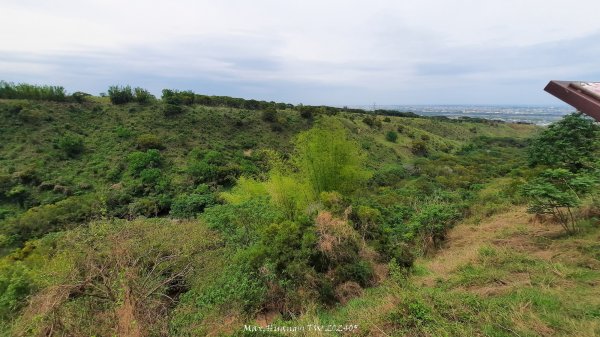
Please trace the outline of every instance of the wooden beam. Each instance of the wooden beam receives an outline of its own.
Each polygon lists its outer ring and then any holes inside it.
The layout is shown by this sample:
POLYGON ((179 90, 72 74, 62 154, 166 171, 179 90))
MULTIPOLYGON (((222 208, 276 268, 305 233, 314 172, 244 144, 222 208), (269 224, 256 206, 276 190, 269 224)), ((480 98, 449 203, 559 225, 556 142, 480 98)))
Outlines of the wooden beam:
POLYGON ((583 84, 587 82, 575 81, 557 81, 553 80, 548 83, 544 90, 565 102, 566 103, 574 107, 579 111, 593 117, 595 120, 600 122, 600 95, 587 89, 583 84))

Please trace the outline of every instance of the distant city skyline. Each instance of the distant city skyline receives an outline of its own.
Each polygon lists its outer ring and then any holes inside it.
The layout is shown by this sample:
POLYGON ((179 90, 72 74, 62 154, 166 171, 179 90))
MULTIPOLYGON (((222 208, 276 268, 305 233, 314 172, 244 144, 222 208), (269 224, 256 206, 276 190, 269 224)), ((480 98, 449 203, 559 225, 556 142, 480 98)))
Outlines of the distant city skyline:
POLYGON ((304 104, 348 106, 363 105, 540 105, 565 106, 542 89, 550 79, 600 81, 600 22, 597 18, 600 1, 582 0, 575 5, 556 0, 420 1, 304 1, 300 2, 260 0, 250 2, 237 0, 219 2, 180 0, 165 2, 98 0, 41 2, 32 0, 5 0, 0 3, 0 18, 5 28, 0 33, 0 80, 64 86, 70 92, 79 90, 98 95, 113 84, 145 87, 157 95, 164 88, 191 90, 200 93, 304 104))

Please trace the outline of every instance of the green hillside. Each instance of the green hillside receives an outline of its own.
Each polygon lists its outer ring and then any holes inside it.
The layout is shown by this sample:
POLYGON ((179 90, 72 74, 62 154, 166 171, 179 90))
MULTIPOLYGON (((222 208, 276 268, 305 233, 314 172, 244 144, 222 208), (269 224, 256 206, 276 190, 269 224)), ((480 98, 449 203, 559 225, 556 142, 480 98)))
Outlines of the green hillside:
MULTIPOLYGON (((272 331, 246 332, 243 325, 290 327, 314 324, 345 326, 333 335, 388 336, 476 335, 499 336, 578 335, 560 325, 585 328, 585 335, 599 334, 597 300, 576 305, 573 296, 593 296, 600 277, 598 249, 598 204, 597 125, 576 114, 549 128, 472 119, 425 118, 406 113, 283 104, 164 90, 160 101, 141 89, 112 87, 107 98, 78 93, 69 95, 53 87, 44 92, 4 84, 0 89, 0 314, 1 336, 120 336, 287 335, 272 331), (435 276, 435 263, 464 225, 479 232, 496 216, 518 211, 526 218, 525 208, 556 230, 553 237, 529 233, 527 237, 566 252, 578 252, 577 258, 557 261, 531 258, 482 238, 477 257, 457 262, 456 268, 435 276), (476 288, 526 271, 535 275, 528 291, 490 296, 476 288), (518 305, 532 305, 518 320, 511 316, 518 305), (501 310, 503 319, 496 324, 490 316, 501 310), (555 268, 559 281, 551 280, 555 268)), ((509 237, 522 228, 511 222, 504 231, 496 227, 491 235, 509 237)), ((329 335, 333 332, 302 331, 299 336, 329 335)))

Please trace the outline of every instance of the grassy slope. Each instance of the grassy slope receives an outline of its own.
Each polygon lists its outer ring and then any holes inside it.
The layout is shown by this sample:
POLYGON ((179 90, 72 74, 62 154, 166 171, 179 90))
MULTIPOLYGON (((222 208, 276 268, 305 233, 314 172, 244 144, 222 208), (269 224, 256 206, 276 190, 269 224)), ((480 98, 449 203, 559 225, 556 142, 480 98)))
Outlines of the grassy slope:
POLYGON ((518 207, 507 212, 496 215, 477 224, 468 221, 451 230, 445 247, 435 255, 420 260, 413 275, 407 277, 400 275, 391 278, 378 287, 367 290, 363 296, 330 311, 309 313, 292 324, 359 324, 361 336, 598 336, 600 332, 600 259, 599 252, 600 227, 586 226, 582 233, 572 237, 564 236, 559 225, 537 220, 526 213, 524 208, 518 207))
MULTIPOLYGON (((119 181, 121 172, 125 169, 127 155, 137 149, 139 136, 156 135, 165 147, 160 153, 167 159, 169 169, 175 178, 175 184, 186 184, 183 175, 190 151, 197 149, 211 149, 228 152, 242 157, 244 150, 270 148, 287 154, 292 147, 291 140, 295 134, 310 127, 311 122, 301 118, 297 111, 280 111, 278 124, 282 126, 280 131, 272 131, 272 125, 261 120, 260 112, 223 108, 209 108, 195 105, 180 116, 164 117, 159 105, 141 106, 134 104, 115 106, 105 103, 78 104, 0 100, 0 174, 14 175, 20 172, 32 172, 38 182, 64 186, 78 194, 105 189, 119 181), (66 133, 84 137, 85 152, 73 159, 66 158, 56 144, 66 133), (16 104, 23 108, 18 112, 11 111, 16 104)), ((362 122, 362 115, 346 114, 340 116, 369 154, 369 166, 376 169, 387 163, 411 160, 410 146, 413 140, 425 135, 429 136, 432 150, 445 150, 456 149, 474 137, 484 136, 525 138, 537 129, 530 126, 509 124, 453 123, 428 119, 390 117, 390 122, 384 122, 381 129, 371 128, 362 122), (397 130, 399 126, 403 129, 396 143, 385 141, 385 133, 390 130, 397 130)), ((51 203, 66 198, 59 193, 40 191, 36 203, 51 203)), ((17 212, 21 211, 12 204, 0 202, 0 207, 10 208, 17 212)))
MULTIPOLYGON (((104 102, 82 104, 0 101, 0 173, 8 175, 31 170, 39 181, 31 187, 39 204, 50 203, 69 197, 53 191, 43 191, 38 187, 43 183, 66 186, 80 195, 105 190, 120 180, 120 175, 113 172, 125 169, 127 155, 138 148, 138 136, 152 134, 160 139, 164 147, 161 153, 168 161, 166 173, 173 177, 173 184, 186 185, 185 170, 190 152, 195 149, 214 149, 244 156, 244 151, 271 148, 284 153, 289 153, 294 135, 310 127, 311 122, 300 118, 298 111, 279 111, 280 130, 274 131, 272 125, 261 120, 260 112, 197 106, 187 109, 183 115, 165 118, 159 105, 140 106, 136 104, 114 106, 104 102), (65 158, 55 144, 66 133, 79 135, 84 138, 85 152, 76 158, 65 158), (13 107, 19 105, 23 108, 16 113, 13 107)), ((538 128, 525 125, 445 121, 430 119, 390 117, 388 122, 382 115, 377 117, 382 123, 382 128, 372 128, 362 122, 363 116, 354 114, 340 114, 339 117, 368 154, 368 166, 374 170, 399 162, 407 164, 422 161, 411 153, 412 142, 425 138, 432 154, 430 169, 452 166, 458 176, 467 164, 460 162, 460 156, 449 155, 479 136, 520 138, 524 139, 536 132, 538 128), (395 144, 385 140, 385 133, 400 129, 399 137, 395 144)), ((446 314, 425 308, 423 312, 435 315, 435 319, 423 318, 423 322, 403 322, 401 316, 408 316, 401 310, 421 310, 418 306, 426 306, 438 296, 448 296, 447 303, 468 306, 462 300, 461 293, 448 292, 438 284, 423 288, 411 286, 412 281, 402 280, 402 287, 390 280, 378 287, 365 291, 365 295, 336 310, 309 314, 302 319, 310 321, 359 323, 366 334, 377 334, 379 330, 388 331, 421 328, 426 332, 431 325, 443 330, 449 325, 446 314), (403 297, 422 297, 418 304, 406 308, 402 306, 403 297)), ((0 208, 9 208, 17 215, 25 210, 5 200, 0 208)), ((228 328, 235 328, 240 325, 232 325, 228 328)), ((480 329, 475 324, 471 329, 480 329)), ((485 209, 478 213, 487 214, 485 209)))

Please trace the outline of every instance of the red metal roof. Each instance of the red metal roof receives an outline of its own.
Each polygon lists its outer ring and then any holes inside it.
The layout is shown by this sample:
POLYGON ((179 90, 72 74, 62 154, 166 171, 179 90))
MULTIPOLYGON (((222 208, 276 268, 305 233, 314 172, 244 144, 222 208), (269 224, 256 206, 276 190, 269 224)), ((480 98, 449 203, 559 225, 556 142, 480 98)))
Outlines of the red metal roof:
POLYGON ((600 82, 570 81, 557 81, 553 80, 548 83, 544 90, 548 92, 568 104, 574 107, 579 111, 588 115, 600 122, 600 82))

